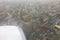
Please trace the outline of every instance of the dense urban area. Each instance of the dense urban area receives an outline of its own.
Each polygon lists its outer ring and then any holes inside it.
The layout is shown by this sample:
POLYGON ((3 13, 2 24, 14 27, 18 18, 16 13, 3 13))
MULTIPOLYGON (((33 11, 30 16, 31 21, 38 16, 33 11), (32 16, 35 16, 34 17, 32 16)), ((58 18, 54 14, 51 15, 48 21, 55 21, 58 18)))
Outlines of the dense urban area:
POLYGON ((19 2, 21 3, 17 2, 19 3, 15 2, 16 3, 12 2, 8 3, 10 2, 1 2, 0 5, 0 26, 5 25, 11 25, 20 26, 23 30, 26 36, 27 40, 60 40, 60 1, 52 2, 45 3, 47 2, 43 3, 38 1, 39 2, 19 2))

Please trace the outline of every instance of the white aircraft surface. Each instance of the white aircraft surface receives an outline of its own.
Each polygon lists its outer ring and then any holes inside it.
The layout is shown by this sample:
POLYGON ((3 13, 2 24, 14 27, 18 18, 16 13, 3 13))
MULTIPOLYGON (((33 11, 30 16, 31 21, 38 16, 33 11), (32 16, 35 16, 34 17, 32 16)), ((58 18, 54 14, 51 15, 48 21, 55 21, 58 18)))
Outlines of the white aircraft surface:
POLYGON ((17 27, 18 26, 0 26, 0 40, 26 40, 24 33, 22 29, 17 27))

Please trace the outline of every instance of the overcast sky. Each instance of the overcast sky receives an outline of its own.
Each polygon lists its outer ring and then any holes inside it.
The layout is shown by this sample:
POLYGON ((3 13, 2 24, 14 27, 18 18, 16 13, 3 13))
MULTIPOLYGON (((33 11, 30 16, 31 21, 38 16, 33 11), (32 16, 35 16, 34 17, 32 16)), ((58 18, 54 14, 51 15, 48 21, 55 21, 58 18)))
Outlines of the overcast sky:
POLYGON ((0 0, 0 2, 24 2, 22 1, 29 2, 38 2, 36 1, 40 2, 45 3, 51 2, 55 2, 60 1, 60 0, 0 0))
MULTIPOLYGON (((1 1, 50 1, 48 0, 0 0, 1 1)), ((49 0, 51 1, 53 0, 49 0)))

